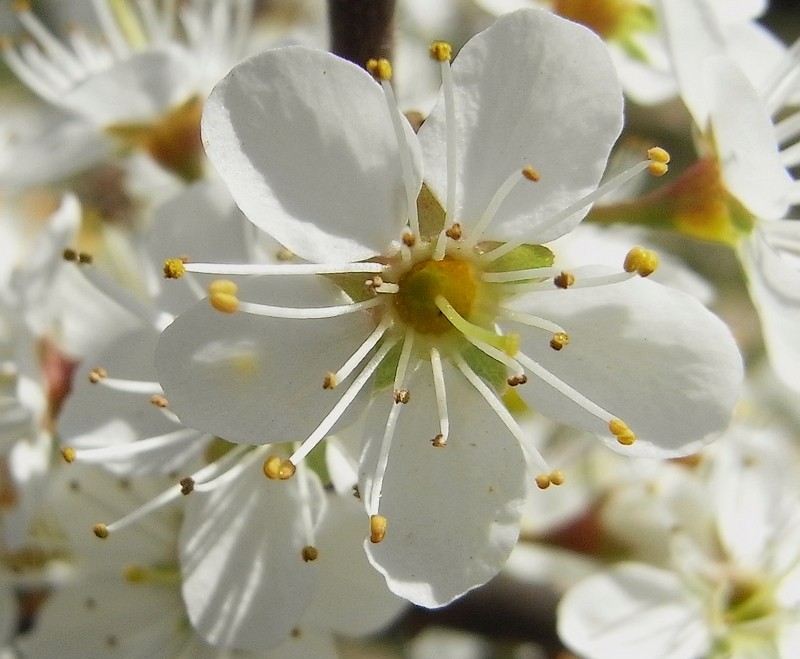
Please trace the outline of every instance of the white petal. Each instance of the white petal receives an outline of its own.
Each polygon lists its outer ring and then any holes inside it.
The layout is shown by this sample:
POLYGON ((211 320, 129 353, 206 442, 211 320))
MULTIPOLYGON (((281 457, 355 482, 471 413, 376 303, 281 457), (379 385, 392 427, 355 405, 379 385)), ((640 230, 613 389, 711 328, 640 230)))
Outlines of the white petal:
MULTIPOLYGON (((739 254, 746 275, 751 298, 759 314, 765 344, 771 365, 780 378, 792 388, 800 392, 800 343, 797 338, 796 328, 800 326, 800 272, 771 248, 763 234, 756 228, 749 238, 741 243, 739 254)), ((781 225, 792 230, 796 223, 782 220, 781 225)))
MULTIPOLYGON (((374 319, 366 312, 325 319, 278 319, 239 313, 227 315, 212 309, 206 301, 201 301, 167 328, 160 339, 156 355, 157 369, 171 407, 185 424, 239 443, 254 444, 302 440, 311 433, 346 388, 345 383, 334 390, 323 390, 325 372, 338 370, 374 328, 374 319)), ((329 306, 343 302, 336 286, 319 277, 261 277, 246 281, 240 288, 241 299, 295 307, 329 306)))
MULTIPOLYGON (((386 578, 387 584, 397 594, 417 604, 428 607, 442 606, 493 577, 502 567, 517 539, 521 512, 527 492, 525 481, 526 467, 519 444, 482 398, 459 372, 445 364, 451 431, 446 448, 433 448, 430 440, 440 432, 433 381, 429 366, 424 364, 408 384, 411 400, 401 411, 382 490, 380 513, 389 519, 385 540, 378 544, 365 543, 370 561, 386 578)), ((389 405, 394 404, 389 394, 376 397, 367 412, 366 436, 368 443, 361 464, 360 492, 369 492, 389 405)))
MULTIPOLYGON (((457 220, 468 227, 478 222, 498 188, 512 172, 530 164, 542 175, 539 182, 522 181, 505 199, 487 233, 493 238, 519 238, 539 242, 555 239, 577 224, 588 209, 581 210, 554 226, 550 218, 596 187, 622 124, 622 96, 616 73, 603 43, 587 29, 539 10, 522 10, 499 18, 495 24, 469 41, 456 57, 452 70, 455 87, 457 162, 457 220)), ((444 105, 441 100, 419 132, 425 163, 425 180, 442 202, 446 193, 446 133, 444 105)))
POLYGON ((144 51, 99 74, 93 75, 63 96, 58 105, 85 117, 100 127, 105 127, 115 124, 145 122, 159 118, 162 113, 188 98, 193 90, 191 74, 195 67, 187 51, 177 47, 164 47, 157 50, 144 51))
POLYGON ((750 212, 759 217, 777 219, 785 214, 789 205, 788 196, 792 179, 781 163, 775 131, 767 108, 745 76, 730 59, 714 56, 705 62, 705 82, 709 91, 712 128, 722 169, 722 177, 728 189, 750 212))
POLYGON ((592 659, 634 659, 642 657, 668 657, 672 659, 694 659, 705 654, 710 642, 708 630, 704 626, 702 612, 699 602, 690 598, 675 574, 632 562, 587 579, 568 591, 562 600, 558 612, 558 631, 561 638, 573 651, 592 659))
POLYGON ((621 446, 609 435, 607 425, 534 376, 516 390, 532 408, 561 422, 601 435, 610 447, 628 456, 667 457, 689 453, 727 427, 743 381, 741 359, 728 327, 693 298, 640 277, 610 286, 533 292, 514 300, 508 306, 534 313, 562 325, 571 340, 560 352, 549 348, 550 333, 521 326, 507 326, 507 330, 521 332, 522 351, 586 397, 629 425, 638 438, 632 446, 621 446))
POLYGON ((62 444, 79 450, 88 449, 119 446, 120 450, 117 456, 109 455, 101 466, 120 475, 131 475, 147 473, 168 473, 182 469, 207 446, 208 441, 203 441, 198 431, 189 434, 195 440, 156 447, 145 453, 132 454, 125 450, 125 444, 178 431, 184 427, 169 419, 151 402, 149 395, 127 393, 107 388, 101 384, 91 384, 88 373, 94 368, 101 367, 108 371, 109 377, 147 382, 156 380, 154 356, 158 333, 153 329, 148 327, 133 333, 127 334, 102 353, 87 358, 75 375, 72 390, 59 417, 59 436, 62 444))
MULTIPOLYGON (((316 562, 303 562, 302 549, 307 543, 302 511, 303 495, 297 477, 289 481, 272 481, 263 476, 260 461, 252 462, 242 473, 219 484, 211 492, 195 491, 189 496, 180 537, 180 548, 183 595, 189 617, 198 633, 213 645, 255 651, 277 646, 287 639, 312 598, 318 577, 316 562)), ((318 517, 324 496, 317 478, 309 478, 311 504, 318 517)))
POLYGON ((354 499, 351 491, 348 495, 349 501, 334 495, 328 498, 328 509, 317 533, 315 545, 319 550, 319 556, 315 562, 320 573, 319 584, 313 600, 307 612, 307 620, 318 628, 330 630, 338 634, 358 637, 373 633, 384 627, 407 607, 407 603, 388 589, 384 580, 373 568, 368 561, 364 551, 362 541, 368 529, 368 519, 363 509, 354 499))
MULTIPOLYGON (((206 105, 201 128, 208 155, 230 189, 239 206, 252 221, 299 256, 311 261, 360 260, 379 254, 398 236, 407 219, 398 147, 382 90, 368 74, 357 66, 323 52, 297 47, 288 47, 258 54, 235 67, 215 88, 206 105)), ((417 140, 408 127, 406 140, 416 166, 415 187, 421 184, 417 140)))

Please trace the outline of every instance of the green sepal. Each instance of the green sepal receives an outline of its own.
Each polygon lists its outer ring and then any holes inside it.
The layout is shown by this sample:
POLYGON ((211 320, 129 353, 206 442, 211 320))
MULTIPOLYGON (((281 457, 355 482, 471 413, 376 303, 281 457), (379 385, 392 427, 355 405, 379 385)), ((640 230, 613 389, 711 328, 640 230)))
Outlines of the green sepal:
POLYGON ((507 381, 508 375, 506 366, 465 340, 460 350, 461 356, 471 369, 479 376, 488 383, 501 395, 508 386, 507 381))
POLYGON ((445 210, 424 182, 417 199, 417 208, 419 221, 420 233, 423 238, 429 238, 438 235, 444 227, 445 223, 445 210))
MULTIPOLYGON (((522 244, 499 258, 486 265, 484 269, 485 272, 502 272, 549 267, 553 265, 555 257, 552 251, 544 245, 530 244, 522 244)), ((483 241, 479 246, 484 253, 501 246, 504 243, 493 241, 483 241)))
POLYGON ((398 342, 388 352, 376 369, 373 378, 373 387, 376 392, 393 386, 402 346, 402 342, 398 342))
POLYGON ((327 486, 331 484, 331 478, 327 466, 325 446, 325 439, 317 444, 307 456, 303 460, 304 465, 316 474, 319 478, 323 486, 327 486))

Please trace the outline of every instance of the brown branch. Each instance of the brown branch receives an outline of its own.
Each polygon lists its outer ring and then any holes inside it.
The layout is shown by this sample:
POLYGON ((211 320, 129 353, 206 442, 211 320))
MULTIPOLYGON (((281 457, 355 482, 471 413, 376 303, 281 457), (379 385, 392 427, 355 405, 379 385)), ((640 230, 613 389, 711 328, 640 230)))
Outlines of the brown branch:
POLYGON ((328 5, 331 40, 331 52, 363 67, 370 58, 386 58, 391 60, 393 52, 393 36, 395 0, 329 0, 328 5))

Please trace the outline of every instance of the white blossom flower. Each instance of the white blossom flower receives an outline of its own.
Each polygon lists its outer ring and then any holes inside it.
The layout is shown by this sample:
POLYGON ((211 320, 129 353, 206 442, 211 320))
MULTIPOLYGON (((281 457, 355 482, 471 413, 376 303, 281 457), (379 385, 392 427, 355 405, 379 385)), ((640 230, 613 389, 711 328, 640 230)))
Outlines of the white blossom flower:
MULTIPOLYGON (((653 0, 618 1, 613 0, 475 0, 476 4, 495 16, 524 7, 540 7, 587 26, 597 33, 605 42, 618 72, 626 95, 638 103, 653 104, 664 102, 676 96, 678 92, 676 73, 671 64, 665 41, 664 23, 653 0)), ((780 43, 771 33, 756 22, 766 9, 766 0, 688 0, 695 3, 707 5, 707 9, 720 23, 720 36, 724 41, 726 49, 754 76, 763 75, 765 58, 772 63, 778 60, 782 49, 780 43), (764 58, 753 58, 754 50, 763 53, 764 58)))
MULTIPOLYGON (((388 61, 371 62, 380 85, 355 65, 318 51, 293 47, 262 53, 238 65, 212 92, 203 117, 203 134, 209 156, 247 217, 308 263, 284 266, 167 262, 172 273, 265 274, 237 285, 226 279, 211 284, 209 300, 181 315, 162 335, 156 354, 160 379, 173 409, 185 423, 245 444, 305 440, 287 461, 273 456, 264 465, 268 476, 286 478, 330 431, 358 418, 362 435, 359 490, 372 524, 367 553, 395 593, 426 606, 441 606, 496 574, 514 544, 527 486, 525 456, 533 464, 540 488, 564 480, 537 452, 513 416, 528 407, 598 435, 613 449, 631 455, 670 456, 692 451, 726 425, 739 388, 742 365, 727 328, 693 299, 637 276, 652 271, 654 254, 637 248, 629 254, 626 271, 590 268, 567 273, 552 267, 552 251, 538 245, 573 229, 601 190, 596 187, 621 126, 621 92, 602 43, 586 29, 541 11, 527 10, 506 16, 466 44, 450 70, 446 43, 431 47, 445 78, 441 100, 416 137, 394 105, 388 61)), ((624 175, 665 170, 665 153, 658 151, 624 175)))
POLYGON ((800 322, 800 223, 790 209, 800 202, 800 185, 791 172, 800 162, 800 113, 793 109, 800 86, 797 63, 800 42, 795 43, 778 64, 762 71, 762 82, 756 89, 735 62, 723 56, 724 46, 718 37, 718 24, 702 8, 702 4, 664 2, 664 9, 675 66, 681 81, 681 94, 699 129, 701 159, 670 192, 671 200, 663 207, 680 231, 697 237, 725 242, 735 247, 746 276, 751 297, 760 317, 767 353, 779 376, 795 390, 800 390, 800 346, 795 329, 800 322))
POLYGON ((653 656, 692 659, 698 657, 790 657, 796 655, 800 621, 800 572, 798 490, 794 476, 795 460, 786 460, 797 451, 776 430, 739 425, 716 444, 696 474, 674 465, 665 465, 663 475, 650 480, 649 498, 648 510, 659 513, 650 523, 668 554, 664 563, 625 562, 581 581, 565 594, 559 609, 559 634, 571 649, 588 658, 653 656))
MULTIPOLYGON (((202 151, 199 140, 198 124, 203 101, 213 83, 244 55, 253 11, 253 0, 208 3, 198 0, 183 3, 146 1, 134 3, 127 0, 112 3, 96 0, 93 4, 102 34, 102 42, 75 26, 62 41, 41 22, 27 2, 16 3, 17 17, 33 39, 22 41, 16 48, 8 38, 2 41, 2 54, 8 66, 26 86, 48 103, 68 113, 39 139, 63 138, 65 148, 83 165, 87 165, 84 150, 100 155, 105 152, 97 146, 97 132, 116 137, 123 145, 141 149, 167 170, 188 181, 203 175, 202 151), (96 132, 83 131, 75 116, 94 127, 96 132)), ((66 163, 58 158, 52 174, 62 174, 66 163)), ((40 169, 50 170, 50 162, 40 161, 40 169)), ((19 178, 12 168, 7 176, 19 178)), ((33 173, 40 180, 41 172, 33 173)))

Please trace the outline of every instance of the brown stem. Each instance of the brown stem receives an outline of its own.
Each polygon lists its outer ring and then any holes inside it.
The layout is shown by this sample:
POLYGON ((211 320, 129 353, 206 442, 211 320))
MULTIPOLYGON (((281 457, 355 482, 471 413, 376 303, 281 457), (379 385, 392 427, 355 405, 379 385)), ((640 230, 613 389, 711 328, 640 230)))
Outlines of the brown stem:
POLYGON ((393 33, 395 0, 329 0, 328 5, 331 40, 331 52, 363 67, 370 58, 386 58, 391 60, 393 52, 393 33))

